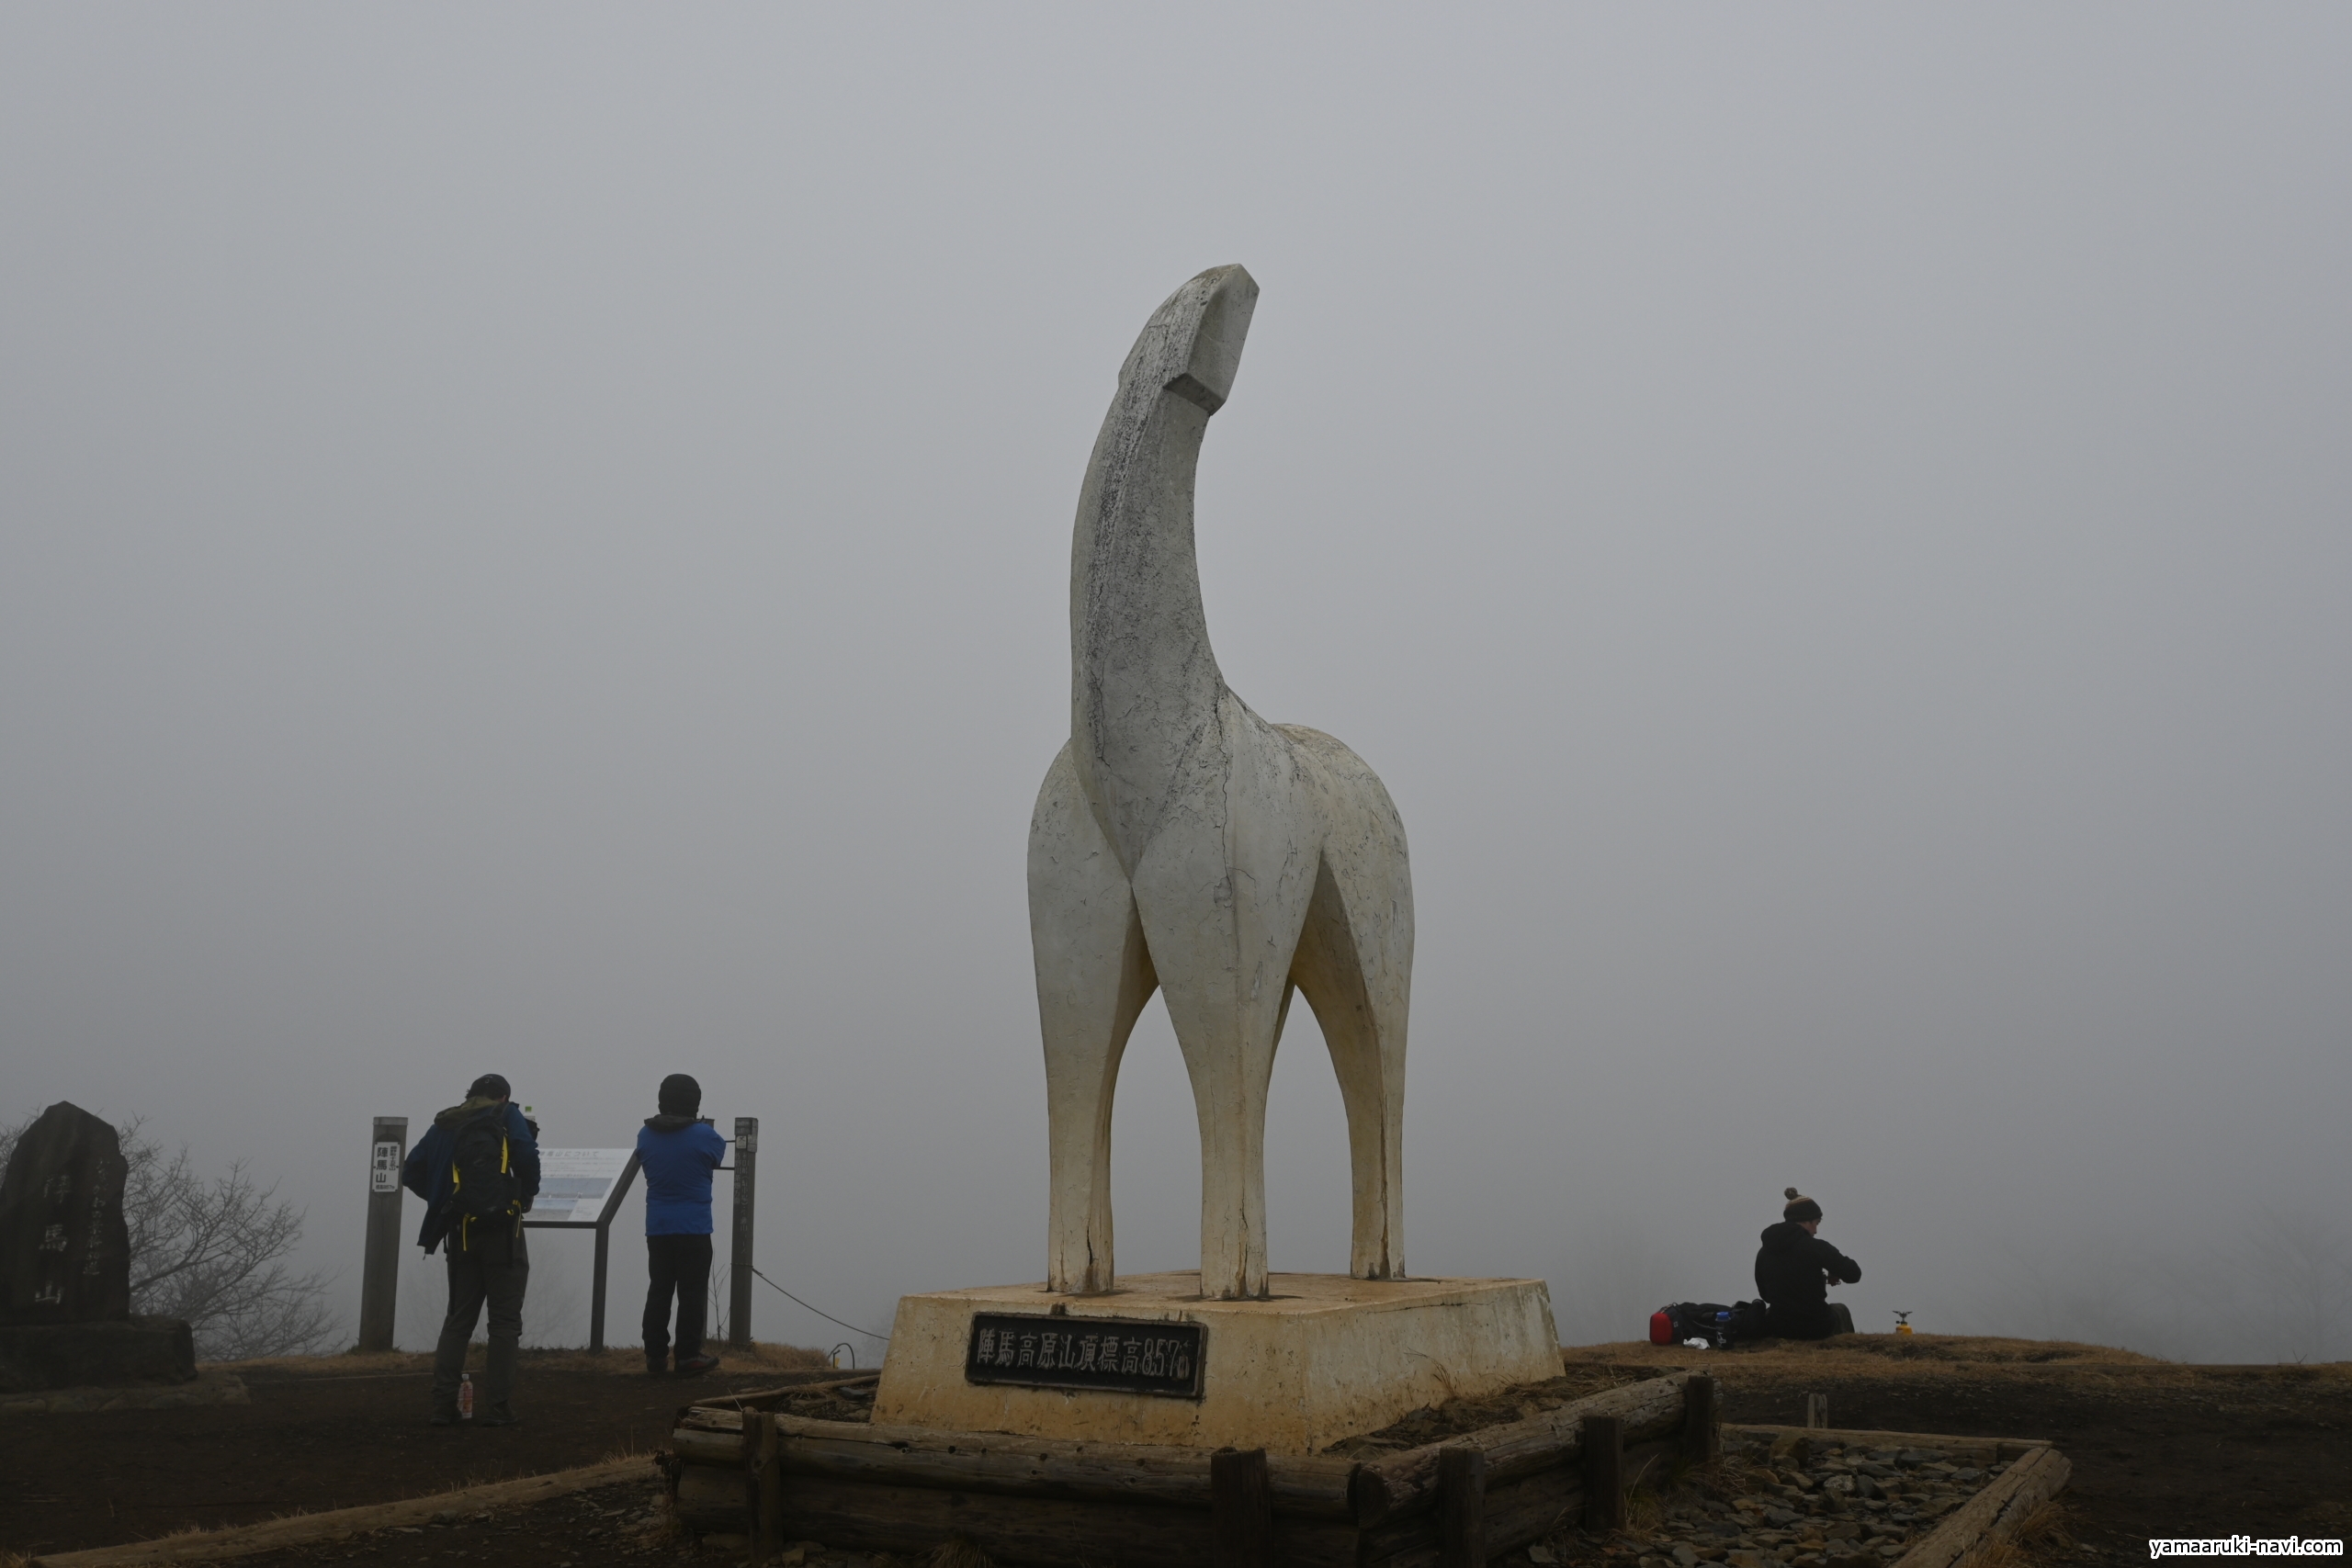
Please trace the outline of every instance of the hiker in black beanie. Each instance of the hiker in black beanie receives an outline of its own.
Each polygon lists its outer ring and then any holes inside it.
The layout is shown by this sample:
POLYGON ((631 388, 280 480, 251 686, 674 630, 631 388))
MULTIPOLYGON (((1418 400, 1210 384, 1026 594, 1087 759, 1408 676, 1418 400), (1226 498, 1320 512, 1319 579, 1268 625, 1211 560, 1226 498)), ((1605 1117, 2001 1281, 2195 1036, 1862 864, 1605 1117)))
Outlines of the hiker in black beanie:
POLYGON ((1768 1304, 1765 1331, 1768 1336, 1805 1339, 1825 1339, 1836 1334, 1854 1332, 1849 1308, 1826 1301, 1827 1287, 1834 1281, 1859 1282, 1859 1264, 1816 1235, 1824 1213, 1816 1201, 1788 1187, 1782 1222, 1763 1230, 1754 1269, 1758 1291, 1768 1304))
POLYGON ((672 1297, 676 1301, 675 1371, 682 1376, 715 1371, 719 1361, 703 1351, 712 1248, 712 1174, 725 1159, 726 1141, 698 1117, 701 1091, 695 1078, 674 1073, 662 1080, 656 1098, 660 1113, 647 1119, 636 1140, 639 1161, 647 1179, 646 1223, 650 1283, 642 1326, 648 1372, 659 1376, 666 1371, 672 1297))

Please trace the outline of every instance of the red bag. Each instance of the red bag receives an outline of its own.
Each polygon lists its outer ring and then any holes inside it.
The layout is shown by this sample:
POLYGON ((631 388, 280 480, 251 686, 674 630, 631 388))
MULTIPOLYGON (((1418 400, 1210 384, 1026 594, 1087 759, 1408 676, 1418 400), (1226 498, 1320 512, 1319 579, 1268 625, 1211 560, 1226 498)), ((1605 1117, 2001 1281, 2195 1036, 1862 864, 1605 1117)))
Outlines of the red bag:
POLYGON ((1673 1322, 1668 1311, 1660 1310, 1652 1314, 1649 1321, 1649 1340, 1654 1346, 1670 1346, 1677 1342, 1673 1322))

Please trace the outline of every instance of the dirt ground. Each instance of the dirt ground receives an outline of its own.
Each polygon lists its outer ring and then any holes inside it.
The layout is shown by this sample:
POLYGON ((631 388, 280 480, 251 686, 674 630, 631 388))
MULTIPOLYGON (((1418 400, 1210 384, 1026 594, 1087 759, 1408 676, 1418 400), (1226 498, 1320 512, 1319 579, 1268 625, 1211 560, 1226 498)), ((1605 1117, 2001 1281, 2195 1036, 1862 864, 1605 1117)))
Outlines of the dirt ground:
POLYGON ((621 1453, 651 1451, 664 1444, 682 1404, 831 1373, 817 1352, 760 1346, 755 1359, 724 1353, 719 1372, 695 1380, 650 1379, 634 1347, 593 1358, 585 1352, 525 1352, 514 1399, 524 1425, 508 1430, 429 1427, 429 1357, 402 1355, 328 1357, 236 1366, 252 1397, 250 1405, 8 1417, 0 1421, 0 1547, 23 1555, 133 1540, 191 1527, 210 1528, 405 1497, 593 1463, 621 1453))
MULTIPOLYGON (((2052 1438, 2075 1464, 2067 1526, 2083 1549, 2064 1557, 2144 1556, 2150 1535, 2352 1536, 2352 1366, 2180 1366, 2088 1346, 1939 1337, 1856 1336, 1832 1342, 1705 1353, 1631 1344, 1568 1349, 1562 1388, 1580 1393, 1688 1366, 1722 1378, 1731 1421, 1799 1423, 1805 1393, 1826 1393, 1835 1427, 2052 1438)), ((17 1552, 53 1551, 409 1495, 569 1467, 662 1446, 677 1406, 698 1398, 779 1384, 806 1354, 776 1349, 770 1366, 734 1366, 693 1383, 649 1381, 618 1354, 597 1365, 578 1353, 527 1357, 516 1400, 526 1425, 511 1432, 428 1428, 422 1358, 334 1358, 241 1369, 254 1397, 250 1406, 10 1418, 0 1426, 0 1545, 17 1552)), ((669 1533, 649 1461, 648 1479, 517 1511, 240 1560, 253 1564, 493 1560, 504 1568, 553 1568, 694 1556, 693 1546, 669 1533)), ((1519 1412, 1466 1401, 1403 1421, 1385 1437, 1419 1442, 1519 1412)))

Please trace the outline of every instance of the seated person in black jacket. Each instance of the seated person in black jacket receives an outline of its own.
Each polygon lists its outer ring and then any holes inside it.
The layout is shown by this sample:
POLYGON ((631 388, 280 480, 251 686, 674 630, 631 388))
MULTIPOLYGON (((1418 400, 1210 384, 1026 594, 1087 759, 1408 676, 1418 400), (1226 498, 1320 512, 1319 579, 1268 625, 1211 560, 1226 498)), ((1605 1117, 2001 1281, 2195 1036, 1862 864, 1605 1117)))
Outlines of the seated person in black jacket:
POLYGON ((1843 1304, 1826 1302, 1827 1288, 1832 1281, 1859 1282, 1859 1264, 1816 1235, 1823 1213, 1817 1202, 1789 1187, 1783 1220, 1763 1231, 1754 1269, 1757 1289, 1768 1306, 1765 1331, 1770 1337, 1821 1340, 1841 1332, 1854 1332, 1850 1313, 1843 1304))

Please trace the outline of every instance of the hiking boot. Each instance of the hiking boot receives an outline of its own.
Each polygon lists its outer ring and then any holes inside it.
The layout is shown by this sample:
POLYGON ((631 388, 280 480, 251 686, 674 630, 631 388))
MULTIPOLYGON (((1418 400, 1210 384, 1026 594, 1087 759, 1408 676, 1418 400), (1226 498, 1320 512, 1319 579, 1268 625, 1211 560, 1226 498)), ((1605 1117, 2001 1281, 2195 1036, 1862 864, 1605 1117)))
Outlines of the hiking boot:
POLYGON ((458 1420, 458 1410, 453 1402, 447 1404, 435 1404, 428 1418, 428 1424, 435 1427, 447 1427, 455 1425, 458 1420))
POLYGON ((649 1376, 658 1378, 667 1375, 668 1371, 666 1358, 649 1355, 646 1359, 646 1371, 649 1376))
POLYGON ((518 1427, 523 1423, 508 1403, 500 1403, 490 1406, 474 1423, 478 1427, 518 1427))
POLYGON ((721 1363, 716 1356, 705 1354, 681 1359, 677 1367, 677 1374, 682 1377, 703 1375, 717 1371, 721 1363))

